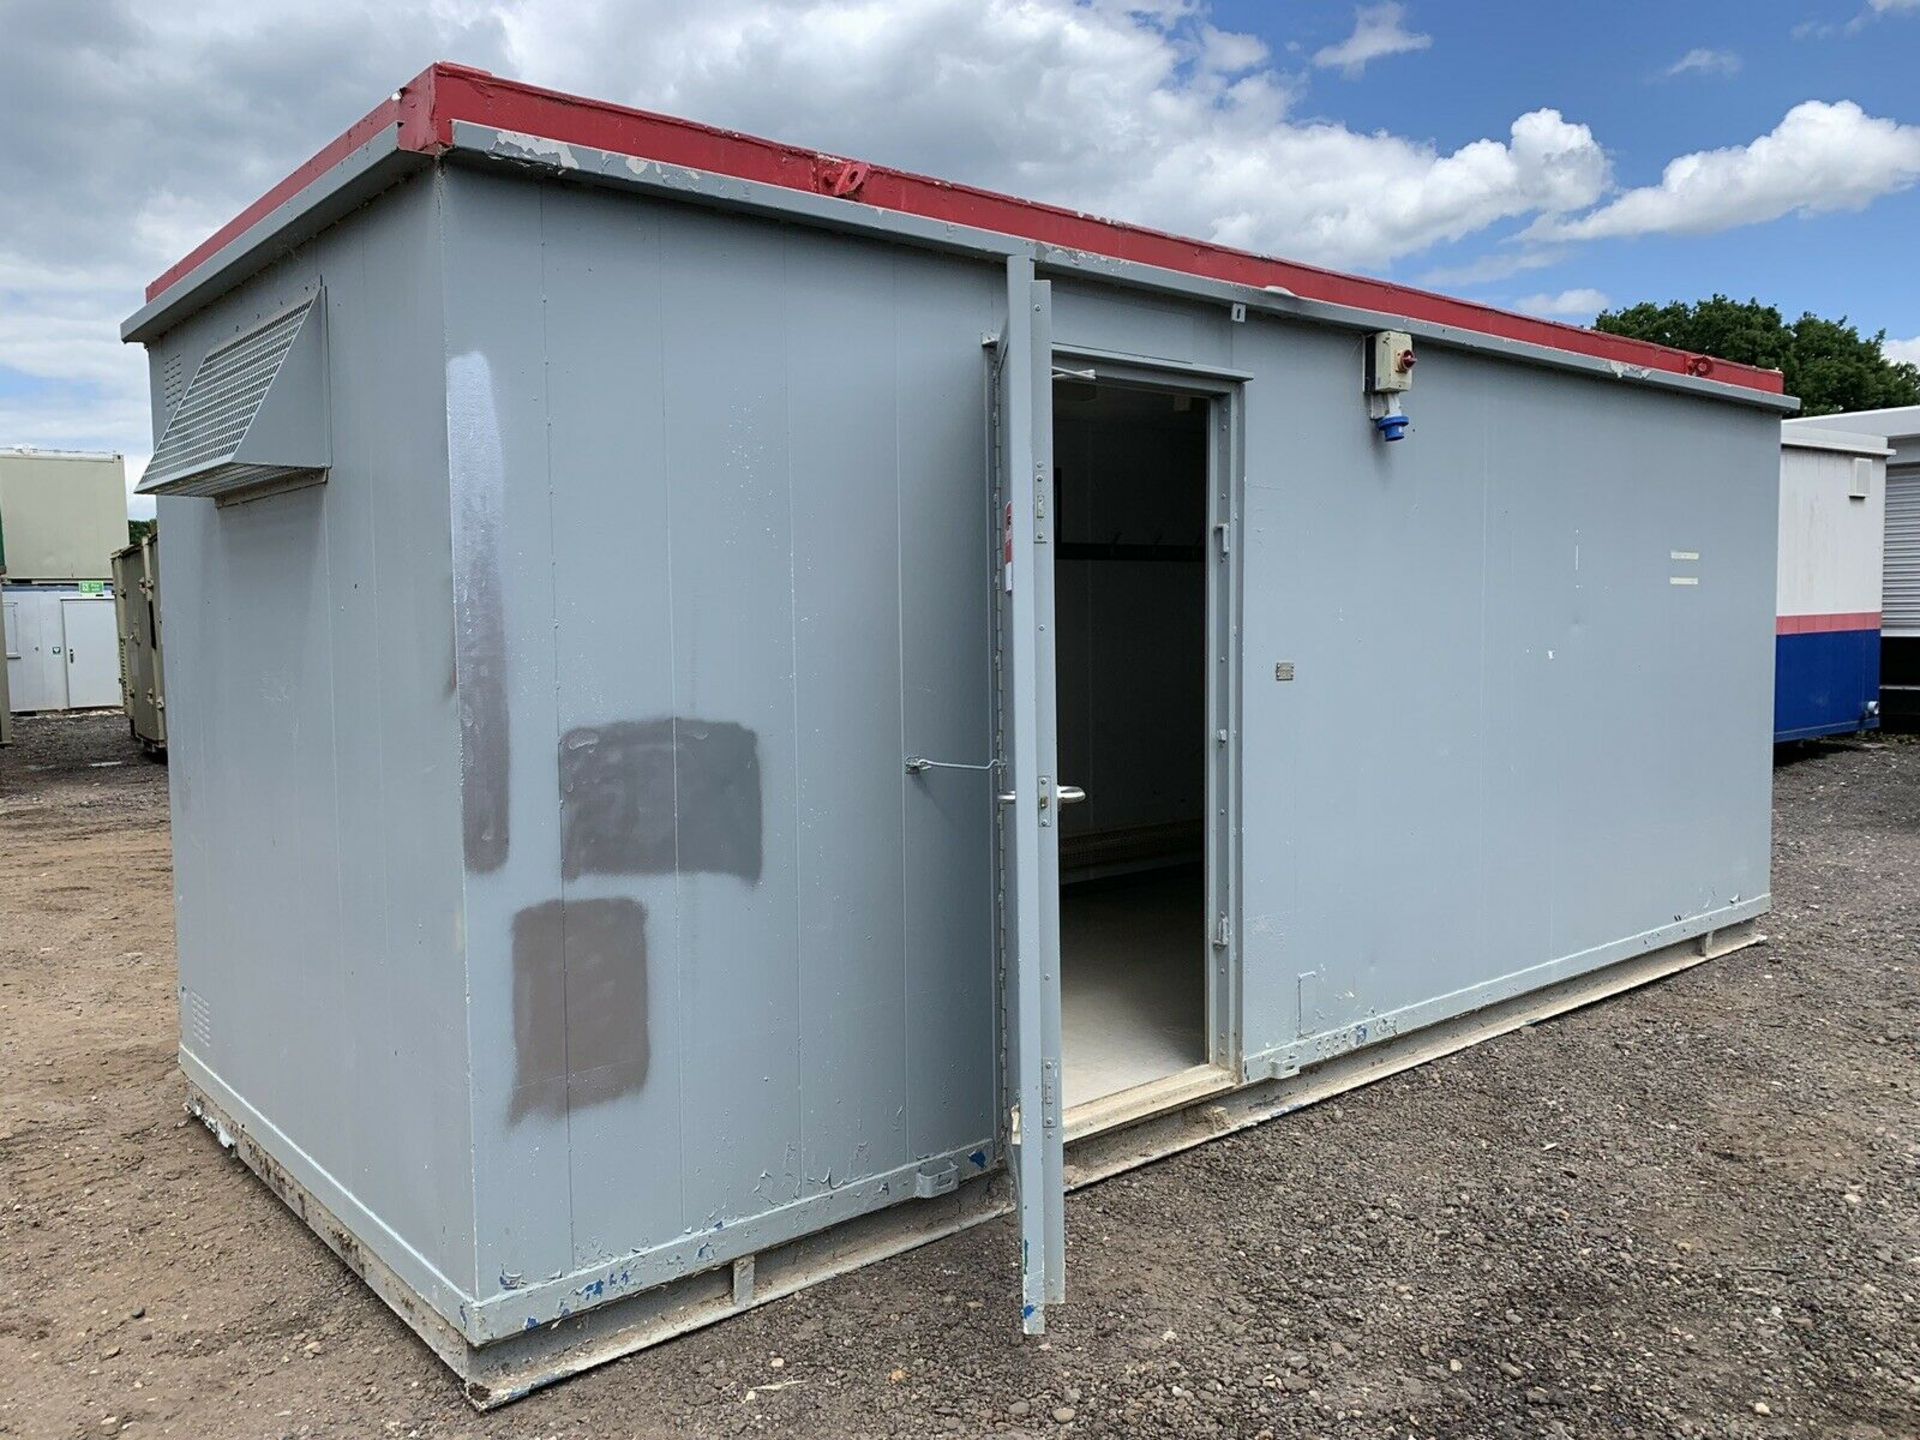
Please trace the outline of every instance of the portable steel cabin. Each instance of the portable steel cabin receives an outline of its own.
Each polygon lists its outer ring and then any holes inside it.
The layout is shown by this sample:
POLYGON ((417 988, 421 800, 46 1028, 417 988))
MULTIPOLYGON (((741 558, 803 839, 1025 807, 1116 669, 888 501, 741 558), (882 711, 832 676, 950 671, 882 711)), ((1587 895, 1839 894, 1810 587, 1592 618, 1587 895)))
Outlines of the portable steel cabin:
MULTIPOLYGON (((8 447, 0 450, 0 628, 4 630, 6 682, 0 686, 0 705, 13 712, 43 712, 118 704, 111 600, 107 598, 112 552, 127 541, 124 459, 119 454, 8 447)), ((9 737, 0 723, 0 744, 9 737)))
POLYGON ((119 706, 118 655, 113 598, 105 581, 74 584, 6 584, 0 587, 0 614, 4 615, 9 704, 14 713, 47 713, 78 709, 110 708, 119 706))
POLYGON ((1065 1189, 1739 945, 1767 905, 1779 375, 1216 247, 440 66, 424 73, 156 282, 123 333, 150 348, 165 586, 183 1043, 191 1107, 450 1363, 480 1405, 990 1216, 1016 1214, 1026 1330, 1065 1296, 1065 1189))
POLYGON ((1879 727, 1883 533, 1887 495, 1886 462, 1891 452, 1880 438, 1822 426, 1821 419, 1783 421, 1780 477, 1774 722, 1776 743, 1871 730, 1879 727))
POLYGON ((159 576, 158 535, 150 531, 141 540, 116 552, 112 558, 119 645, 122 701, 133 737, 151 756, 164 756, 166 747, 164 672, 158 590, 159 576))
POLYGON ((1811 422, 1821 427, 1884 440, 1891 451, 1885 462, 1883 573, 1880 625, 1880 711, 1886 725, 1909 729, 1920 728, 1920 405, 1824 415, 1811 422))

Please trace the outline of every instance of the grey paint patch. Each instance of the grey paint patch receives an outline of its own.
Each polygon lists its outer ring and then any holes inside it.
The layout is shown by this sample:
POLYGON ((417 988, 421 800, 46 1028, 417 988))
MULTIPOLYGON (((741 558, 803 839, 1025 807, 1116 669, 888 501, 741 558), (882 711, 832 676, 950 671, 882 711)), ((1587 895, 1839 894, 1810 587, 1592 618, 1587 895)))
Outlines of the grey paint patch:
POLYGON ((450 358, 447 368, 449 466, 455 504, 453 520, 456 633, 455 659, 461 721, 463 826, 466 869, 483 873, 498 869, 507 859, 510 840, 508 786, 511 746, 505 678, 506 638, 499 568, 499 551, 504 475, 498 417, 490 369, 485 356, 471 353, 450 358))
POLYGON ((563 875, 570 879, 585 874, 727 873, 757 884, 762 869, 762 801, 757 733, 736 723, 666 718, 577 728, 563 736, 558 754, 563 823, 563 875))
POLYGON ((534 1111, 558 1115, 637 1091, 645 1082, 649 1062, 646 909, 630 899, 550 900, 519 911, 513 921, 513 1022, 517 1073, 510 1113, 513 1122, 534 1111))

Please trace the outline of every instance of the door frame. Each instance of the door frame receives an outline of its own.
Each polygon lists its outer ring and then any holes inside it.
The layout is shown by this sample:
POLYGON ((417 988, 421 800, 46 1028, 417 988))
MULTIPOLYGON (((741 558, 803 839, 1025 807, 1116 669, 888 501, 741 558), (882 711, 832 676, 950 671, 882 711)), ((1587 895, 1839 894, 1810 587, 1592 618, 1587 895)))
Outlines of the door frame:
MULTIPOLYGON (((1244 1040, 1241 1019, 1241 868, 1240 819, 1241 668, 1238 662, 1242 624, 1241 530, 1244 505, 1245 387, 1249 373, 1055 341, 1052 350, 1054 370, 1092 371, 1093 381, 1193 396, 1208 404, 1207 504, 1208 548, 1206 727, 1201 740, 1207 747, 1204 861, 1208 924, 1206 964, 1207 1067, 1219 1073, 1217 1083, 1196 1085, 1187 1071, 1168 1078, 1162 1095, 1156 1085, 1143 1106, 1116 1110, 1093 1134, 1243 1082, 1244 1040)), ((1068 1138, 1080 1138, 1077 1125, 1068 1138)))

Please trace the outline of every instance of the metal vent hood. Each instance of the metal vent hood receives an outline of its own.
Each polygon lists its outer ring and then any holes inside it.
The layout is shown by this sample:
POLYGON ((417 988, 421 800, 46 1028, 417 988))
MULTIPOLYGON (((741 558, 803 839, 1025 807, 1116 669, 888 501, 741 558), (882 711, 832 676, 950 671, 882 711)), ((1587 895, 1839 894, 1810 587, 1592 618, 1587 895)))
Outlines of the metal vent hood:
POLYGON ((330 460, 323 291, 298 306, 209 352, 195 371, 167 424, 136 493, 231 498, 263 488, 323 481, 330 460))

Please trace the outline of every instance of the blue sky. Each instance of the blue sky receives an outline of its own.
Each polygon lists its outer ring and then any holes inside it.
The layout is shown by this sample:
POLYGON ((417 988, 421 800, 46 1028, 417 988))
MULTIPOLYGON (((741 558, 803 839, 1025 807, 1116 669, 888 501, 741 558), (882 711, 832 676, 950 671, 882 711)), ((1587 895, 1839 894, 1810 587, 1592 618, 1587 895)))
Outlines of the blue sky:
POLYGON ((0 0, 0 388, 0 445, 122 449, 136 475, 151 444, 144 357, 116 339, 145 282, 410 76, 438 59, 1352 271, 1378 274, 1585 324, 1598 306, 1730 294, 1886 329, 1892 354, 1920 352, 1920 0, 1623 0, 1578 6, 1482 0, 707 0, 196 0, 0 0))
MULTIPOLYGON (((1504 0, 1407 5, 1404 28, 1432 37, 1430 48, 1373 60, 1355 79, 1317 68, 1302 108, 1352 125, 1430 137, 1443 151, 1501 130, 1513 115, 1545 105, 1591 127, 1614 161, 1616 181, 1626 186, 1654 183, 1671 157, 1689 152, 1744 145, 1772 129, 1792 106, 1804 100, 1855 101, 1869 114, 1920 124, 1920 13, 1888 12, 1847 28, 1870 13, 1864 0, 1653 3, 1649 0, 1547 6, 1504 0), (1670 75, 1671 68, 1696 49, 1732 59, 1670 75)), ((1790 314, 1849 315, 1866 333, 1885 328, 1892 339, 1920 337, 1920 186, 1881 197, 1863 212, 1777 220, 1705 236, 1651 236, 1590 242, 1553 266, 1494 283, 1442 287, 1505 304, 1541 292, 1596 289, 1617 303, 1698 298, 1715 292, 1758 297, 1790 314)), ((1308 55, 1353 31, 1352 4, 1271 4, 1234 0, 1213 6, 1216 24, 1260 33, 1281 49, 1296 41, 1308 55)), ((1501 249, 1498 234, 1484 234, 1384 267, 1401 279, 1454 269, 1501 249)))

